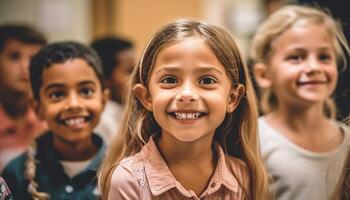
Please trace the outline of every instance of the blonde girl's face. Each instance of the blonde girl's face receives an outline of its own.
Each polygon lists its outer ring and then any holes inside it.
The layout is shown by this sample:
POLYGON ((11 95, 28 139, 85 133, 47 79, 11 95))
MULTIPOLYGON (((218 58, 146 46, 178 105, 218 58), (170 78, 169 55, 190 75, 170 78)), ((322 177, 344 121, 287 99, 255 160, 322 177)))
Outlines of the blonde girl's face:
POLYGON ((288 102, 297 105, 320 103, 322 105, 325 100, 330 96, 335 89, 338 77, 335 50, 332 37, 324 25, 316 24, 296 24, 282 34, 273 42, 272 47, 273 51, 270 57, 267 77, 276 96, 279 102, 288 102))
POLYGON ((232 82, 229 78, 224 67, 219 61, 204 41, 198 37, 191 37, 165 47, 160 51, 156 58, 154 66, 149 81, 149 90, 139 85, 135 86, 134 90, 141 101, 146 108, 153 113, 155 119, 162 129, 162 137, 171 137, 183 142, 192 142, 200 139, 206 137, 212 138, 216 129, 223 121, 227 112, 233 112, 238 103, 240 98, 236 96, 236 90, 232 89, 232 82))

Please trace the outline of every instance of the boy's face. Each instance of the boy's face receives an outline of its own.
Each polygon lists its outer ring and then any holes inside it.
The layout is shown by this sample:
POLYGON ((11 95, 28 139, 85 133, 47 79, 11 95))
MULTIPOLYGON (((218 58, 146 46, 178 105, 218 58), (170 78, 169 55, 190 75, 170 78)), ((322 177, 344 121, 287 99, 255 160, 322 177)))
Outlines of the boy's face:
POLYGON ((135 66, 135 54, 133 49, 127 49, 123 51, 122 51, 118 54, 116 59, 118 60, 118 66, 116 66, 112 72, 111 78, 107 82, 108 87, 111 91, 111 95, 112 99, 113 100, 119 103, 122 103, 123 95, 124 92, 133 70, 135 66))
POLYGON ((24 43, 20 41, 15 39, 11 39, 5 43, 4 47, 0 53, 0 87, 6 90, 14 91, 18 92, 27 93, 30 91, 29 84, 29 75, 28 70, 31 57, 41 48, 41 45, 24 43))
POLYGON ((40 117, 46 120, 50 129, 54 134, 54 142, 62 142, 71 144, 85 142, 91 140, 91 135, 92 131, 98 122, 105 103, 107 99, 107 95, 105 91, 102 90, 100 82, 91 66, 88 65, 83 59, 77 58, 78 59, 69 60, 63 63, 58 64, 54 64, 48 68, 44 69, 42 76, 42 84, 39 91, 40 102, 37 101, 36 110, 40 117))

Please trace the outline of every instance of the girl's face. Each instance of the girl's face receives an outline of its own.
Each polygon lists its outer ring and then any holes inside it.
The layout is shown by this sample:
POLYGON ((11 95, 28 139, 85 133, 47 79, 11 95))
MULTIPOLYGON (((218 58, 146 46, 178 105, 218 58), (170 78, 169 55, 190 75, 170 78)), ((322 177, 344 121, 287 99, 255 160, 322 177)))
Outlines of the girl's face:
POLYGON ((270 81, 271 87, 279 102, 288 102, 297 105, 309 105, 317 103, 322 104, 331 94, 334 90, 336 86, 338 75, 336 61, 335 49, 333 43, 333 39, 327 30, 324 25, 312 24, 303 25, 298 24, 293 26, 282 34, 273 42, 272 47, 273 51, 270 57, 267 77, 270 81))
POLYGON ((40 96, 40 101, 37 106, 37 110, 39 114, 48 124, 49 128, 54 134, 54 140, 55 144, 62 143, 76 143, 90 141, 91 139, 91 134, 98 121, 106 100, 108 96, 103 91, 100 83, 93 69, 83 59, 77 58, 75 59, 64 62, 65 63, 54 64, 48 68, 44 69, 42 76, 42 83, 39 94, 40 96))
POLYGON ((237 90, 232 88, 232 82, 229 78, 225 69, 204 41, 198 37, 191 37, 170 45, 161 50, 157 56, 155 62, 149 81, 149 91, 139 84, 134 87, 136 94, 147 110, 152 111, 155 119, 162 129, 163 136, 172 136, 178 140, 184 142, 188 142, 195 141, 207 136, 213 137, 215 130, 223 121, 227 112, 233 112, 240 99, 237 95, 237 90))

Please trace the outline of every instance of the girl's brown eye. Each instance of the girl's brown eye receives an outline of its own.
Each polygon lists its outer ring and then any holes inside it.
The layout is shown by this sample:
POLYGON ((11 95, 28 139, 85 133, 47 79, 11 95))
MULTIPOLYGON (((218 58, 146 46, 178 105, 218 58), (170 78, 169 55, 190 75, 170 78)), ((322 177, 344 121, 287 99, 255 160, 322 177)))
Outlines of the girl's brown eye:
POLYGON ((166 76, 168 77, 164 77, 163 80, 162 78, 160 82, 162 83, 169 84, 176 84, 178 82, 176 78, 171 76, 166 76))
POLYGON ((218 82, 213 78, 209 76, 204 76, 206 77, 201 78, 199 82, 201 84, 214 84, 218 82))

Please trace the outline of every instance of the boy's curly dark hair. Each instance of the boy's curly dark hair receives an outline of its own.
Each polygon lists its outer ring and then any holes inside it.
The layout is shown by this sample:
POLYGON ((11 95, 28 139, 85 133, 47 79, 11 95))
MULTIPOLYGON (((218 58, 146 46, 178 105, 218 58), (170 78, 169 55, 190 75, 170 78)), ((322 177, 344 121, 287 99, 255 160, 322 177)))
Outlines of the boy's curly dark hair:
POLYGON ((31 61, 29 69, 31 86, 34 98, 36 100, 40 101, 39 95, 39 91, 42 84, 42 75, 45 68, 48 68, 54 64, 63 63, 69 60, 79 58, 85 60, 92 68, 96 74, 100 82, 103 90, 105 87, 103 77, 103 72, 101 63, 100 59, 95 51, 91 48, 80 43, 74 42, 59 42, 57 43, 53 43, 42 48, 38 53, 34 55, 31 61))

